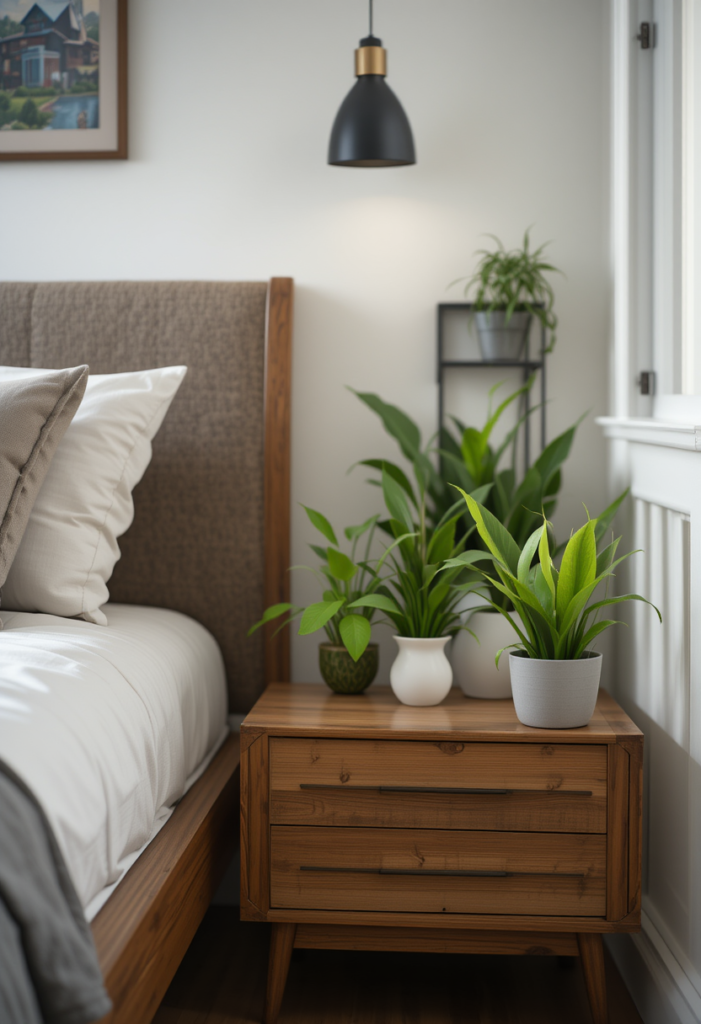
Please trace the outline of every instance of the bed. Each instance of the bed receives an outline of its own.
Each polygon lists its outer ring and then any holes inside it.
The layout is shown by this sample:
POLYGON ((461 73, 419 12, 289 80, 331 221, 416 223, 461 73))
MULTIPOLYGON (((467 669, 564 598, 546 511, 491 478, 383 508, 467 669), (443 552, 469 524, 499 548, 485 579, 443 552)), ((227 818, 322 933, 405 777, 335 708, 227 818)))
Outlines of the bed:
MULTIPOLYGON (((111 581, 107 627, 42 615, 4 612, 5 640, 17 654, 17 664, 37 654, 37 637, 49 635, 85 647, 78 669, 102 676, 116 708, 127 706, 140 680, 153 680, 180 638, 191 628, 193 659, 175 658, 184 668, 177 701, 164 700, 154 711, 182 741, 167 770, 149 771, 148 765, 164 762, 156 737, 143 765, 120 761, 149 784, 143 817, 168 803, 170 794, 187 789, 174 810, 152 821, 129 858, 120 861, 117 887, 99 886, 88 865, 79 883, 113 1009, 108 1019, 115 1024, 150 1022, 199 924, 238 842, 238 735, 217 733, 226 698, 230 713, 246 713, 269 680, 289 680, 289 639, 285 631, 246 638, 246 629, 267 605, 288 599, 289 531, 289 440, 292 280, 276 277, 267 283, 204 282, 0 284, 0 360, 3 364, 49 368, 88 363, 92 373, 111 373, 177 364, 187 364, 189 371, 155 440, 151 465, 134 492, 136 515, 132 527, 120 540, 122 555, 111 581), (106 638, 120 632, 127 638, 128 655, 112 650, 106 638), (193 713, 192 689, 208 691, 199 718, 193 713), (183 615, 205 626, 219 647, 206 640, 207 634, 183 615)), ((129 730, 149 732, 127 709, 122 715, 122 740, 128 750, 129 730)), ((116 874, 109 846, 96 832, 95 843, 103 848, 107 874, 116 874)), ((108 726, 96 701, 96 733, 108 726)), ((58 793, 51 813, 64 813, 58 793)))

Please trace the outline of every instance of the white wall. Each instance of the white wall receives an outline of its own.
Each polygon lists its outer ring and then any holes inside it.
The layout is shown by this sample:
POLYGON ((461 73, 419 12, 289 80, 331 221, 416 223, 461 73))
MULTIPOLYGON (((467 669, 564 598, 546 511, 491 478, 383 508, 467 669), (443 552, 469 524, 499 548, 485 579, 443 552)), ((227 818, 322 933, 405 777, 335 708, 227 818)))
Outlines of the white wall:
MULTIPOLYGON (((379 0, 375 28, 389 49, 389 80, 411 117, 418 153, 417 167, 378 170, 330 168, 325 163, 328 134, 337 108, 352 82, 353 49, 366 30, 365 0, 256 0, 211 0, 202 6, 179 0, 132 0, 130 14, 130 160, 126 162, 1 165, 0 279, 247 279, 290 274, 297 280, 293 398, 293 499, 324 510, 340 528, 374 512, 376 493, 344 472, 357 458, 395 454, 376 421, 343 386, 372 390, 408 409, 428 436, 436 427, 434 304, 460 296, 445 284, 472 269, 472 253, 492 231, 514 246, 530 223, 537 241, 553 239, 552 258, 567 274, 557 283, 560 341, 550 363, 550 437, 591 407, 593 415, 604 412, 608 311, 607 196, 607 0, 379 0)), ((581 517, 581 500, 597 511, 605 501, 604 446, 592 416, 579 432, 558 520, 562 532, 581 517)), ((294 678, 317 678, 314 637, 294 642, 294 678)), ((293 561, 303 561, 311 531, 295 503, 293 561)), ((295 599, 314 599, 306 578, 295 577, 295 599)), ((392 648, 385 642, 384 675, 392 648)))

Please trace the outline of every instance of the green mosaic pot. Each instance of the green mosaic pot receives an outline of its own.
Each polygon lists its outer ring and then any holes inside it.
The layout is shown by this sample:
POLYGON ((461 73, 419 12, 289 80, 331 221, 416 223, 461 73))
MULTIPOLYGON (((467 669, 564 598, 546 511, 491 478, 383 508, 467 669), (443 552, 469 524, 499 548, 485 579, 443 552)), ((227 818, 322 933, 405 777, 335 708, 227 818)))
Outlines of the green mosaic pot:
POLYGON ((377 643, 371 643, 356 663, 345 647, 326 644, 319 644, 319 665, 323 679, 334 692, 346 694, 358 694, 363 692, 373 681, 377 673, 379 664, 379 649, 377 643))

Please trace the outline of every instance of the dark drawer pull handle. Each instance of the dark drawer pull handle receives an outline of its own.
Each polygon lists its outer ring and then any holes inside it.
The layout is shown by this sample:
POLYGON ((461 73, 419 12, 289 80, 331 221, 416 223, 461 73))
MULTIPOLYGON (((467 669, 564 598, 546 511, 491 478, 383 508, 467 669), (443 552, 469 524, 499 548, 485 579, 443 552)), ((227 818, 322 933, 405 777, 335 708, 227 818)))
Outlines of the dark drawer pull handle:
POLYGON ((436 787, 402 786, 355 786, 340 784, 310 784, 300 784, 300 789, 313 789, 359 791, 368 791, 384 793, 415 793, 461 795, 512 795, 516 793, 530 794, 535 793, 545 795, 566 795, 593 796, 593 791, 577 790, 547 790, 474 788, 436 787))
POLYGON ((582 878, 586 876, 584 872, 570 873, 546 872, 534 872, 475 870, 410 869, 398 869, 347 867, 315 866, 301 865, 299 871, 334 873, 356 873, 378 875, 442 876, 459 877, 484 877, 507 878, 518 876, 552 877, 563 878, 582 878))

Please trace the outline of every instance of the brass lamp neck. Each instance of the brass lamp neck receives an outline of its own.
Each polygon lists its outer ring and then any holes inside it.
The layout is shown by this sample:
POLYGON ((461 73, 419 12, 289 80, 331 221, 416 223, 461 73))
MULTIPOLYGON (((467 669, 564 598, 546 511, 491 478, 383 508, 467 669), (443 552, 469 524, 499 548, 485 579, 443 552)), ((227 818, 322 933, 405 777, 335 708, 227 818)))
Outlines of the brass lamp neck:
POLYGON ((359 77, 365 75, 374 75, 387 76, 387 56, 386 51, 381 44, 381 40, 373 36, 368 36, 360 41, 360 47, 355 50, 355 74, 359 77))

